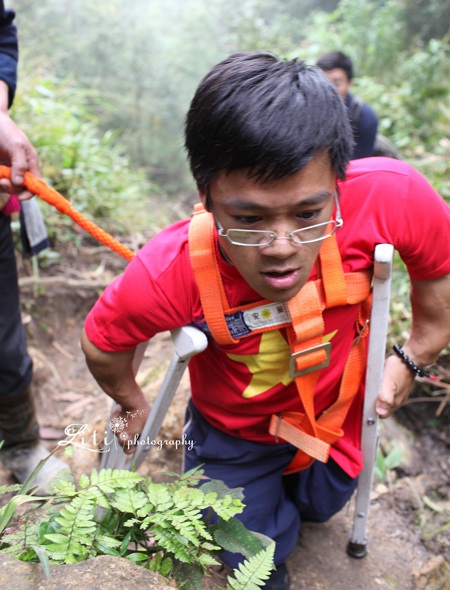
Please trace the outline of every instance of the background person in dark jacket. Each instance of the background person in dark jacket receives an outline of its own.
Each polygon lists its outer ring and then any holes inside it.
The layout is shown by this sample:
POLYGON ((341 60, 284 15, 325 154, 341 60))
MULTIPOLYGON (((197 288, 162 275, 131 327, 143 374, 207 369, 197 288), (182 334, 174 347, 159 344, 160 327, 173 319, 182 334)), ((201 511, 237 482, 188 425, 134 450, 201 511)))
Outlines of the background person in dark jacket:
POLYGON ((353 73, 353 64, 351 58, 339 51, 335 51, 325 54, 317 60, 317 64, 334 84, 346 104, 351 121, 355 142, 352 159, 358 159, 368 157, 375 155, 375 145, 377 133, 378 121, 377 117, 372 108, 349 92, 352 85, 353 73))
MULTIPOLYGON (((48 455, 48 451, 39 440, 39 426, 37 421, 32 389, 32 360, 27 351, 25 331, 21 319, 16 261, 9 213, 20 208, 19 202, 35 205, 28 209, 34 220, 40 221, 40 213, 35 202, 27 200, 33 196, 22 187, 24 173, 28 171, 39 177, 38 157, 36 151, 24 133, 17 127, 8 114, 16 90, 18 51, 17 30, 13 23, 16 14, 11 10, 5 10, 4 3, 0 0, 0 164, 12 166, 12 182, 6 179, 0 180, 0 192, 3 193, 0 206, 0 291, 1 295, 0 318, 0 441, 4 442, 0 454, 0 460, 6 468, 10 469, 17 480, 22 483, 32 472, 40 460, 48 455), (13 199, 8 197, 14 193, 13 199)), ((53 474, 66 466, 61 460, 51 456, 33 483, 44 486, 53 474)), ((34 244, 33 254, 49 245, 45 231, 34 244)))

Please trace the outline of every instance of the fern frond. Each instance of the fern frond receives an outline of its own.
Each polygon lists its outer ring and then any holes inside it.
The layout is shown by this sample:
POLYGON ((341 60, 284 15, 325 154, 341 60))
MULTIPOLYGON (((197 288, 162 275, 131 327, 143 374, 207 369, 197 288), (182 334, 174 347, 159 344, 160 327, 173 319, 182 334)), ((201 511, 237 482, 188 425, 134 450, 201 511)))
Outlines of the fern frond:
POLYGON ((109 547, 114 548, 120 547, 121 543, 121 541, 113 537, 102 534, 98 534, 95 540, 95 541, 109 547))
POLYGON ((175 556, 175 558, 182 562, 188 563, 192 563, 193 559, 189 551, 189 548, 184 539, 175 531, 171 528, 166 528, 158 525, 152 529, 152 535, 157 543, 159 545, 167 551, 175 556))
POLYGON ((90 478, 90 485, 98 487, 103 492, 107 494, 112 493, 119 488, 131 488, 142 481, 143 477, 133 471, 114 469, 103 469, 99 472, 93 471, 90 478))
POLYGON ((268 546, 257 554, 240 564, 237 569, 233 569, 234 578, 227 577, 227 590, 258 590, 258 588, 263 587, 273 569, 273 560, 275 548, 274 542, 268 546))
POLYGON ((230 495, 229 495, 211 505, 211 508, 215 511, 218 516, 224 520, 228 520, 233 517, 237 514, 242 513, 244 506, 241 500, 234 498, 230 495))
POLYGON ((58 530, 54 533, 48 533, 43 536, 46 540, 45 545, 51 559, 67 563, 75 563, 85 558, 89 553, 92 543, 93 537, 98 526, 95 519, 96 506, 94 502, 89 496, 89 490, 84 490, 72 500, 70 504, 66 505, 54 519, 59 526, 58 530))
POLYGON ((147 486, 147 497, 153 508, 152 510, 163 512, 171 508, 174 504, 172 497, 168 490, 167 486, 161 484, 150 482, 147 486))
POLYGON ((60 479, 53 484, 53 492, 55 496, 61 497, 73 497, 77 494, 77 490, 75 484, 71 481, 66 480, 64 479, 60 479))
MULTIPOLYGON (((242 552, 250 543, 252 550, 245 556, 253 560, 236 573, 236 579, 233 583, 242 585, 249 575, 258 583, 271 568, 264 570, 265 560, 258 566, 253 558, 265 544, 255 541, 254 536, 245 537, 232 521, 234 515, 242 511, 241 490, 230 490, 221 482, 209 482, 198 488, 198 483, 204 478, 200 469, 196 468, 169 483, 159 484, 132 471, 108 469, 79 477, 78 486, 63 478, 54 485, 56 495, 50 500, 30 497, 23 494, 14 498, 0 513, 0 527, 6 528, 12 519, 14 524, 2 538, 1 549, 25 561, 36 561, 40 554, 44 556, 48 563, 72 564, 102 554, 124 557, 145 567, 154 568, 164 575, 185 572, 188 576, 184 581, 192 589, 201 588, 201 579, 207 567, 217 563, 214 557, 227 543, 242 552), (204 511, 210 509, 221 517, 218 524, 212 527, 203 517, 204 511), (17 506, 32 502, 34 507, 20 517, 16 517, 17 506), (130 550, 132 540, 141 550, 130 550), (252 572, 255 566, 258 570, 256 578, 252 572), (194 570, 198 575, 194 584, 194 570)), ((246 585, 247 590, 256 586, 246 585)))
POLYGON ((125 514, 129 513, 134 515, 138 514, 139 510, 145 507, 144 514, 148 514, 150 508, 146 494, 141 491, 128 488, 123 489, 118 489, 110 500, 110 506, 125 514))
POLYGON ((80 489, 85 489, 90 486, 90 481, 89 477, 85 474, 82 474, 79 479, 79 482, 78 482, 80 489))
POLYGON ((181 536, 185 542, 189 542, 196 547, 200 545, 200 540, 197 532, 194 528, 193 524, 189 516, 180 511, 176 511, 175 513, 169 514, 166 517, 181 536))
POLYGON ((207 553, 203 553, 199 555, 198 555, 196 559, 196 560, 202 567, 206 568, 212 566, 216 566, 220 564, 220 563, 214 556, 207 553))
POLYGON ((234 488, 229 488, 223 481, 214 479, 208 481, 200 486, 199 489, 206 494, 212 492, 216 494, 218 498, 223 498, 226 496, 231 496, 231 497, 239 500, 244 501, 244 488, 240 487, 234 488))

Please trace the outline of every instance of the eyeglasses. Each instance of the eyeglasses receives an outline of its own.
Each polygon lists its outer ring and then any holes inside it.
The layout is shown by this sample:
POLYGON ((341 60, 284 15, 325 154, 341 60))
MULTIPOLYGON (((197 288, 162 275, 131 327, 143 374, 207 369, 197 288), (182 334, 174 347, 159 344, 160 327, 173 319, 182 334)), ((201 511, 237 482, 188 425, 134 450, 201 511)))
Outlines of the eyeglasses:
POLYGON ((287 232, 285 236, 278 236, 276 232, 269 230, 256 230, 234 229, 225 230, 217 219, 214 212, 213 208, 211 208, 214 216, 219 236, 226 239, 233 245, 244 246, 263 247, 268 246, 281 239, 289 240, 294 244, 299 245, 321 241, 333 235, 343 224, 337 193, 335 193, 336 215, 334 219, 290 232, 287 232))

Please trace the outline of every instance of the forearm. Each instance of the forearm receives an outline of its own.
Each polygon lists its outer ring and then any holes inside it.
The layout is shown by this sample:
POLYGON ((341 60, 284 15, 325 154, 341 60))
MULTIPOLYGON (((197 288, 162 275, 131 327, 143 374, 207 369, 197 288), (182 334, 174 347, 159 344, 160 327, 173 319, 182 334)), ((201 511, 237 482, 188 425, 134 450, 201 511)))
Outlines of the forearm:
POLYGON ((125 410, 134 410, 139 408, 143 409, 148 406, 148 402, 144 394, 136 381, 133 366, 133 361, 136 349, 120 352, 105 352, 96 347, 89 339, 83 330, 81 343, 88 367, 100 387, 125 410))
POLYGON ((431 281, 411 281, 411 296, 412 322, 410 336, 403 346, 404 351, 418 366, 423 367, 433 364, 437 359, 441 351, 450 342, 450 274, 439 279, 431 281))
POLYGON ((89 339, 83 329, 81 341, 82 348, 85 355, 87 364, 93 376, 103 390, 113 399, 117 402, 111 415, 111 420, 120 419, 123 427, 115 432, 123 446, 125 453, 130 454, 134 452, 134 444, 143 429, 150 410, 150 405, 143 391, 136 382, 133 364, 135 349, 122 352, 105 352, 96 347, 89 339))

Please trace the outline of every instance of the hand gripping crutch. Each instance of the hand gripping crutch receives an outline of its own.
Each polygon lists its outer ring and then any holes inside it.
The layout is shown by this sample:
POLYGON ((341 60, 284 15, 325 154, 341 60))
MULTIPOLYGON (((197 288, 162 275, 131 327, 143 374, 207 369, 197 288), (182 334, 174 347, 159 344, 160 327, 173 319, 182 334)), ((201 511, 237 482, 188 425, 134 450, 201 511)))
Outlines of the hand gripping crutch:
POLYGON ((353 530, 346 550, 350 556, 357 558, 365 557, 367 551, 367 527, 370 504, 370 499, 379 440, 379 421, 375 409, 376 400, 381 388, 385 356, 387 330, 389 315, 390 295, 394 247, 389 244, 381 244, 376 246, 374 256, 373 300, 371 312, 368 356, 366 376, 361 445, 364 463, 358 482, 353 530))
MULTIPOLYGON (((191 357, 203 351, 207 346, 207 339, 204 333, 191 325, 170 331, 175 350, 165 376, 140 437, 140 441, 151 441, 155 439, 159 432, 163 421, 172 401, 183 374, 191 357)), ((144 459, 146 453, 152 445, 138 444, 135 452, 132 456, 126 454, 111 428, 111 422, 109 422, 106 434, 106 441, 113 441, 104 451, 101 464, 101 468, 129 469, 132 465, 137 469, 144 459)), ((134 369, 136 373, 144 354, 147 343, 143 343, 137 347, 134 362, 134 369)))

